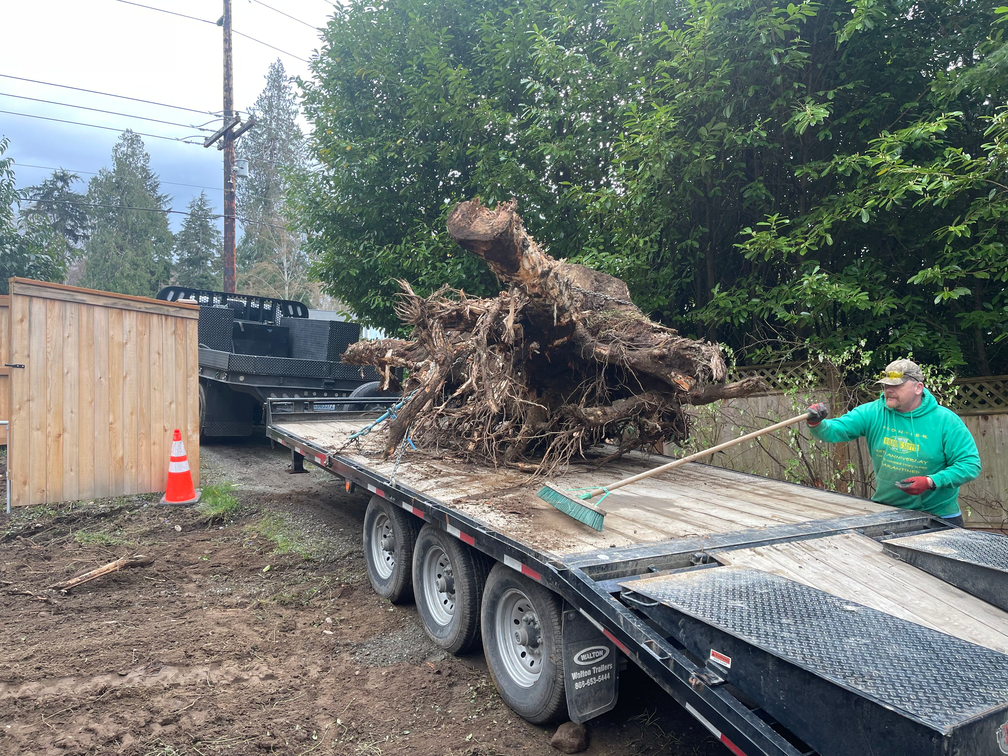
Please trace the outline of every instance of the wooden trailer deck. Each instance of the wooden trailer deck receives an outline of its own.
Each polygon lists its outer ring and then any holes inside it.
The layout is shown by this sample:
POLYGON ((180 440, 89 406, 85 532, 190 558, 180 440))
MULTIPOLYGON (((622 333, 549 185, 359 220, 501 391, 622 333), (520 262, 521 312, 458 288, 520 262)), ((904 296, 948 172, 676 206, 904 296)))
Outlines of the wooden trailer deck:
MULTIPOLYGON (((473 464, 447 454, 440 455, 407 447, 394 480, 449 505, 497 530, 536 549, 560 555, 689 537, 879 512, 889 508, 869 500, 781 482, 702 464, 690 464, 613 492, 601 504, 606 513, 603 533, 597 532, 551 507, 535 495, 544 481, 516 470, 473 464)), ((395 458, 381 459, 381 434, 375 433, 348 444, 346 438, 367 424, 367 420, 301 420, 286 422, 282 415, 276 415, 273 427, 350 459, 388 478, 393 474, 395 458)), ((547 481, 558 490, 585 490, 650 469, 670 459, 658 456, 620 460, 597 470, 578 465, 547 481)))
MULTIPOLYGON (((354 442, 347 439, 370 421, 357 415, 335 421, 332 414, 309 419, 274 415, 272 427, 439 501, 511 539, 559 559, 616 548, 884 512, 892 508, 868 500, 693 463, 615 491, 601 504, 607 513, 600 533, 549 506, 535 495, 543 481, 514 470, 473 464, 444 453, 406 448, 397 468, 395 457, 383 461, 380 448, 385 435, 377 431, 354 442)), ((773 573, 977 644, 1008 654, 1008 613, 884 553, 880 543, 856 532, 758 547, 712 552, 719 562, 773 573)), ((598 470, 576 465, 547 481, 558 490, 585 490, 636 474, 669 460, 665 457, 623 459, 598 470)))

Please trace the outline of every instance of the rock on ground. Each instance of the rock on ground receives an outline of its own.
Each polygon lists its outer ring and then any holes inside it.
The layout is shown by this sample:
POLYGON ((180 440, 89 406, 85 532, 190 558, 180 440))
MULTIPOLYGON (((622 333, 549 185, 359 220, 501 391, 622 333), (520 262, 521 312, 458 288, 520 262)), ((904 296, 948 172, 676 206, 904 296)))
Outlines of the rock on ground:
POLYGON ((586 750, 588 746, 587 739, 587 733, 585 725, 572 722, 564 722, 557 730, 550 741, 550 745, 563 753, 569 754, 578 753, 586 750))

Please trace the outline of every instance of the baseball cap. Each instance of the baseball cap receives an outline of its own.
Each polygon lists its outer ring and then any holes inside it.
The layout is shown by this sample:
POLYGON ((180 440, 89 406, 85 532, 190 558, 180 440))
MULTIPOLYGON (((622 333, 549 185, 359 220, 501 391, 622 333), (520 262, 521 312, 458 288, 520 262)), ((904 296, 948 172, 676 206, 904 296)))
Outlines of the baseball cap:
POLYGON ((920 382, 924 382, 924 376, 922 370, 916 363, 908 359, 900 359, 892 362, 887 366, 875 383, 895 386, 903 383, 908 380, 920 382))

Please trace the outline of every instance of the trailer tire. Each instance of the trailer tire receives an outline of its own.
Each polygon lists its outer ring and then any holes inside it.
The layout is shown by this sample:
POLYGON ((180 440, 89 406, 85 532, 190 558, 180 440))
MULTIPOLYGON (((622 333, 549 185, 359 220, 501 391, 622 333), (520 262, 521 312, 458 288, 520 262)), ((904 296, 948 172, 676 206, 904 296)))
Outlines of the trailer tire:
POLYGON ((393 603, 407 603, 413 598, 412 577, 412 557, 419 527, 418 520, 378 496, 372 496, 365 513, 363 532, 363 542, 365 561, 368 577, 375 592, 393 603))
POLYGON ((414 548, 412 575, 416 606, 426 632, 436 645, 453 654, 469 650, 480 637, 480 607, 489 564, 484 556, 433 525, 427 524, 421 528, 414 548))
POLYGON ((535 725, 550 722, 566 714, 566 704, 562 650, 562 608, 560 599, 555 594, 501 563, 497 563, 489 573, 483 596, 481 619, 484 652, 492 679, 505 703, 524 719, 535 725))

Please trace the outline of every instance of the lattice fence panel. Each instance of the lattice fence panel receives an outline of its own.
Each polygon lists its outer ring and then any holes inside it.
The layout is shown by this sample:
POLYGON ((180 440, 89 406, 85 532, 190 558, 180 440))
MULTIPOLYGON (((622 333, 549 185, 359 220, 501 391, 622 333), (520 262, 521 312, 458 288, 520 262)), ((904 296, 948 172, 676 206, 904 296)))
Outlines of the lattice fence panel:
POLYGON ((768 390, 760 393, 767 394, 784 392, 795 387, 808 388, 814 388, 826 384, 826 371, 820 366, 802 362, 793 362, 736 367, 730 380, 738 380, 753 376, 762 378, 768 386, 768 390))
POLYGON ((963 379, 954 382, 955 394, 949 400, 949 407, 959 414, 985 414, 1008 413, 1008 376, 992 376, 988 377, 963 379))

